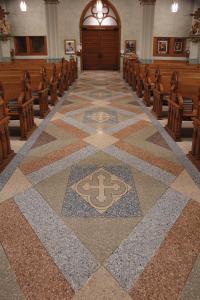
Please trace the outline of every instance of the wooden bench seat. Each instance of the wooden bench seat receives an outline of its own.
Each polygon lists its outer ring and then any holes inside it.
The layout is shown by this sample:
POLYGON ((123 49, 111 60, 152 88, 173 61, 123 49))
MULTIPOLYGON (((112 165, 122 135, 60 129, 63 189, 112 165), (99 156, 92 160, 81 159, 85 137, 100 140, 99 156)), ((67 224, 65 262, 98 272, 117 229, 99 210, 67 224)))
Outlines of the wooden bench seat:
POLYGON ((34 99, 34 104, 38 104, 39 106, 39 114, 40 118, 45 118, 45 117, 49 112, 50 110, 48 104, 49 100, 48 102, 49 87, 48 80, 46 72, 46 69, 43 67, 40 72, 40 74, 31 74, 30 84, 32 89, 32 95, 34 99))
POLYGON ((168 103, 169 110, 168 111, 168 121, 165 127, 168 132, 176 141, 181 139, 182 127, 182 121, 191 121, 198 116, 198 113, 200 104, 198 95, 199 93, 200 79, 190 82, 191 77, 186 77, 181 79, 181 84, 177 83, 177 88, 172 93, 171 91, 170 97, 168 103))
POLYGON ((54 65, 50 68, 52 69, 48 68, 47 67, 47 72, 49 79, 50 77, 49 84, 49 89, 50 99, 50 103, 51 105, 55 105, 58 101, 58 82, 57 73, 56 64, 52 64, 54 65))
POLYGON ((198 118, 194 118, 193 123, 194 128, 193 135, 192 145, 192 149, 187 156, 196 166, 199 171, 200 171, 200 116, 199 114, 198 118))
POLYGON ((5 102, 8 110, 8 115, 11 120, 19 120, 20 124, 21 139, 27 139, 32 133, 35 130, 36 126, 34 122, 34 115, 33 106, 34 98, 32 97, 32 93, 29 79, 30 75, 25 71, 22 81, 4 82, 3 85, 4 94, 5 98, 5 102))

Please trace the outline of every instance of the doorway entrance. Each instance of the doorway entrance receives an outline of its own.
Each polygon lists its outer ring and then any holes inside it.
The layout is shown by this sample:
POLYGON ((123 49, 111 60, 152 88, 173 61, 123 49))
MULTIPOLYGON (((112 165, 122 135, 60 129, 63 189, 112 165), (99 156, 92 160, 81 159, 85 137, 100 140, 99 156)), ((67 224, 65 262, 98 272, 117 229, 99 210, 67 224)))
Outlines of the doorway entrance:
POLYGON ((118 14, 115 8, 111 4, 108 0, 101 1, 103 5, 101 18, 99 18, 98 12, 96 8, 96 0, 90 2, 83 12, 81 19, 81 33, 82 53, 81 62, 83 70, 119 70, 120 66, 120 22, 118 14))
POLYGON ((83 70, 119 70, 119 51, 118 47, 119 43, 119 31, 114 29, 109 29, 101 30, 95 29, 97 30, 83 30, 82 35, 82 46, 83 44, 82 58, 83 70))

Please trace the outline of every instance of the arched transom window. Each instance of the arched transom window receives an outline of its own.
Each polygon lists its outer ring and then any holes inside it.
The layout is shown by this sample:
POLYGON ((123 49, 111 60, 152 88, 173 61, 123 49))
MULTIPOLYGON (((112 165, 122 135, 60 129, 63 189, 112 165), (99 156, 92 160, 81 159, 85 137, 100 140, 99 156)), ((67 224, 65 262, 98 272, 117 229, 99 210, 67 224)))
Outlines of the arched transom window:
POLYGON ((85 26, 118 26, 118 19, 115 13, 110 5, 105 1, 92 1, 91 5, 89 7, 86 11, 85 15, 83 16, 83 20, 82 25, 85 26), (100 9, 99 6, 99 2, 100 2, 100 9))

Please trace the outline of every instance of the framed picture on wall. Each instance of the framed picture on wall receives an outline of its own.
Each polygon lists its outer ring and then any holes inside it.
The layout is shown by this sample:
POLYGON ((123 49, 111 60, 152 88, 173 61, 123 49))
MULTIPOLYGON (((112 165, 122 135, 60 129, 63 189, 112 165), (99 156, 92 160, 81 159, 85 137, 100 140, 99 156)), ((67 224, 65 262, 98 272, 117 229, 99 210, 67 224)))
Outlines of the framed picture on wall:
POLYGON ((160 54, 164 55, 168 54, 169 48, 169 41, 167 40, 165 40, 161 39, 163 40, 158 40, 157 43, 157 48, 158 54, 160 54))
POLYGON ((127 54, 132 53, 136 53, 136 40, 125 40, 125 53, 127 54))
POLYGON ((175 39, 174 44, 174 52, 178 54, 180 54, 184 52, 184 39, 175 39))
POLYGON ((72 40, 65 40, 64 42, 65 50, 65 54, 67 55, 71 55, 76 54, 76 41, 71 39, 72 40))

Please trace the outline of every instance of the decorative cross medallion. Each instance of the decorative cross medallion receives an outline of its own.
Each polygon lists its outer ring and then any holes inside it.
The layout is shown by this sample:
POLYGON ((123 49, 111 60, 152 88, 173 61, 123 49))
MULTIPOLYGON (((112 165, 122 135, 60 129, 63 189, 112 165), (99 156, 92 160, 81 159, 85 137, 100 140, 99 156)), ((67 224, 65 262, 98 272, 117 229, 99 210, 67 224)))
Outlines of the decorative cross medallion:
POLYGON ((77 193, 88 203, 93 207, 100 213, 102 214, 108 210, 111 206, 125 195, 132 188, 118 177, 108 172, 102 168, 100 169, 94 172, 90 175, 84 178, 77 183, 72 186, 72 189, 77 193))
POLYGON ((113 116, 107 113, 102 111, 102 113, 100 110, 99 112, 95 112, 93 113, 89 116, 87 117, 94 121, 98 122, 99 123, 103 123, 109 120, 113 119, 113 116))

